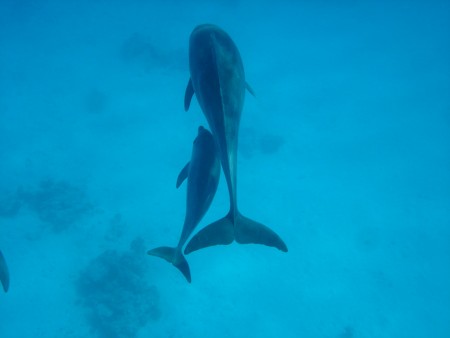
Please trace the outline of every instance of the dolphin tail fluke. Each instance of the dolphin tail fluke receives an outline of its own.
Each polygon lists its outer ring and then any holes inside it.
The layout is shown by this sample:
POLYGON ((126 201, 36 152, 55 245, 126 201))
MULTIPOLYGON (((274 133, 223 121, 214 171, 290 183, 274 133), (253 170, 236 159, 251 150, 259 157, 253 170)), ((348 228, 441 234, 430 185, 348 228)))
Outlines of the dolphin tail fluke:
POLYGON ((190 240, 185 249, 184 253, 188 254, 194 251, 207 247, 218 245, 227 245, 232 243, 234 239, 234 226, 231 219, 228 215, 215 222, 210 224, 201 230, 190 240))
POLYGON ((191 283, 191 278, 190 269, 187 261, 182 253, 177 248, 169 247, 158 247, 147 252, 148 255, 159 257, 164 259, 169 262, 177 268, 184 276, 189 283, 191 283))
POLYGON ((3 255, 1 251, 0 252, 0 281, 2 285, 5 292, 7 292, 9 288, 9 274, 7 265, 3 255))
POLYGON ((272 230, 266 226, 262 224, 252 220, 240 214, 238 214, 235 221, 235 233, 236 241, 241 244, 250 244, 250 243, 266 245, 267 246, 274 247, 284 252, 288 251, 287 247, 283 240, 272 230))

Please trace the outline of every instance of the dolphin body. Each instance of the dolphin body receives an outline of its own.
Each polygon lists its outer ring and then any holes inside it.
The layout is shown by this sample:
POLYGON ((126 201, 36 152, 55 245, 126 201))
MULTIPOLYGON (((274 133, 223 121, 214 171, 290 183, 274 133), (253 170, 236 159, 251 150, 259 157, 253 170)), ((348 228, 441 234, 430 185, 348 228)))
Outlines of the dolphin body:
POLYGON ((284 252, 288 251, 287 246, 277 234, 266 226, 243 216, 237 209, 236 181, 238 134, 241 114, 246 88, 252 95, 253 92, 246 82, 243 66, 239 51, 228 34, 215 25, 205 24, 196 27, 191 34, 189 46, 189 63, 191 76, 186 89, 184 103, 186 112, 188 110, 194 93, 207 120, 220 153, 220 157, 229 192, 230 210, 226 216, 207 226, 197 233, 186 246, 185 254, 210 246, 231 244, 234 240, 243 244, 252 243, 261 244, 277 248, 284 252))
POLYGON ((182 248, 197 225, 201 220, 209 208, 214 197, 217 189, 220 176, 220 161, 213 137, 209 131, 200 126, 198 130, 198 135, 194 141, 191 159, 181 171, 178 177, 176 186, 179 187, 187 177, 187 188, 186 211, 183 229, 178 244, 175 248, 171 247, 160 247, 147 251, 149 255, 160 257, 171 263, 182 272, 182 273, 190 284, 191 278, 189 266, 182 252, 182 248))
POLYGON ((9 274, 7 265, 1 250, 0 251, 0 281, 2 285, 5 292, 7 292, 9 288, 9 274))

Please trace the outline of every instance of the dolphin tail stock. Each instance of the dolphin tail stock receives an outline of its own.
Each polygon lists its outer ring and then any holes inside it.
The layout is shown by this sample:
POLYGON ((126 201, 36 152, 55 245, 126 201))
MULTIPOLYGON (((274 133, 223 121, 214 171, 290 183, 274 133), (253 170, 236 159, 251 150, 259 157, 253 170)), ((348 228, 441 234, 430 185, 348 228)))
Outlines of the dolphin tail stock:
POLYGON ((236 218, 235 225, 235 233, 236 241, 241 244, 260 244, 276 248, 283 252, 287 252, 288 249, 281 237, 268 227, 258 222, 252 220, 238 213, 236 218))
POLYGON ((231 243, 235 240, 241 244, 260 244, 276 248, 284 252, 289 251, 283 240, 272 230, 263 224, 256 222, 238 213, 234 219, 230 214, 207 226, 201 230, 190 240, 185 249, 184 253, 188 254, 192 252, 206 247, 218 245, 227 245, 231 243))
POLYGON ((228 215, 208 225, 201 230, 195 235, 192 238, 187 245, 184 251, 185 255, 203 248, 218 245, 227 245, 232 243, 234 239, 234 225, 230 213, 228 215))
POLYGON ((0 251, 0 281, 2 285, 5 292, 7 292, 9 288, 9 274, 7 265, 1 250, 0 251))
POLYGON ((187 261, 182 253, 178 248, 170 247, 159 247, 148 251, 147 254, 153 256, 163 258, 177 268, 184 276, 189 283, 191 283, 191 278, 190 269, 187 261))

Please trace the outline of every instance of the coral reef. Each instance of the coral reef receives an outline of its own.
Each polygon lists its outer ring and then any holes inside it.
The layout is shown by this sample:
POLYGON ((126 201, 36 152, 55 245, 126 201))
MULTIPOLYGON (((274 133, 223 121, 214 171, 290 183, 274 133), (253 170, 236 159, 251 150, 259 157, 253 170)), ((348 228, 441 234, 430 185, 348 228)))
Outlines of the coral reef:
POLYGON ((265 155, 269 155, 276 154, 284 144, 285 142, 284 138, 280 136, 272 134, 261 134, 255 130, 251 128, 244 128, 240 134, 239 150, 242 155, 248 158, 252 157, 258 152, 259 152, 265 155))
POLYGON ((16 216, 20 210, 21 206, 22 206, 22 202, 17 193, 16 192, 6 191, 0 191, 0 217, 7 218, 12 218, 16 216))
POLYGON ((177 68, 184 67, 186 60, 179 55, 185 55, 177 51, 162 47, 157 45, 152 37, 137 33, 135 33, 124 41, 120 49, 120 55, 122 60, 128 63, 134 63, 139 65, 148 71, 155 67, 160 68, 177 68))
POLYGON ((278 152, 278 151, 284 143, 284 139, 280 136, 268 134, 265 134, 260 138, 259 143, 259 148, 263 154, 269 155, 278 152))
POLYGON ((131 338, 136 336, 139 330, 150 322, 159 319, 160 315, 158 290, 154 286, 149 285, 145 267, 145 247, 142 239, 135 239, 131 244, 130 250, 123 252, 119 252, 115 250, 107 250, 91 261, 81 272, 76 281, 76 290, 79 298, 79 302, 84 308, 88 322, 92 330, 101 338, 131 338))
POLYGON ((19 191, 18 195, 23 204, 28 206, 31 210, 37 214, 41 221, 50 226, 54 232, 60 232, 67 229, 87 215, 93 212, 93 206, 89 201, 85 192, 81 189, 65 181, 57 181, 48 179, 41 182, 39 186, 36 190, 27 190, 23 189, 19 191))

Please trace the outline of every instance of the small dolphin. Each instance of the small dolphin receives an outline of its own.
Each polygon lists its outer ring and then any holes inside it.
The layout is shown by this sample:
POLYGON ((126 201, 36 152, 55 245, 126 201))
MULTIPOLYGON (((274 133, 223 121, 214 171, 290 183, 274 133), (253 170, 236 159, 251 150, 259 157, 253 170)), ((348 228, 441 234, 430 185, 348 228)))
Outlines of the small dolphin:
POLYGON ((7 265, 1 250, 0 251, 0 281, 2 285, 5 292, 7 292, 9 288, 9 274, 7 265))
POLYGON ((191 159, 181 171, 178 177, 176 186, 179 187, 187 177, 187 186, 186 213, 182 232, 177 247, 160 247, 147 251, 149 255, 155 256, 163 258, 172 264, 181 271, 190 284, 191 278, 189 266, 185 258, 182 253, 182 249, 185 243, 210 206, 217 189, 220 176, 220 162, 213 137, 210 132, 200 126, 198 130, 198 134, 194 142, 192 152, 191 159))
POLYGON ((253 92, 246 82, 242 61, 238 50, 234 43, 227 33, 215 25, 205 24, 196 27, 191 34, 189 46, 189 63, 191 76, 186 89, 184 104, 187 112, 194 92, 208 122, 220 153, 221 162, 229 191, 230 209, 226 216, 209 225, 197 233, 186 246, 185 254, 206 247, 221 244, 229 244, 235 240, 239 243, 255 243, 275 247, 282 251, 287 252, 287 247, 283 241, 276 233, 266 226, 243 216, 238 210, 236 196, 236 180, 238 135, 240 119, 246 88, 252 95, 253 92))

